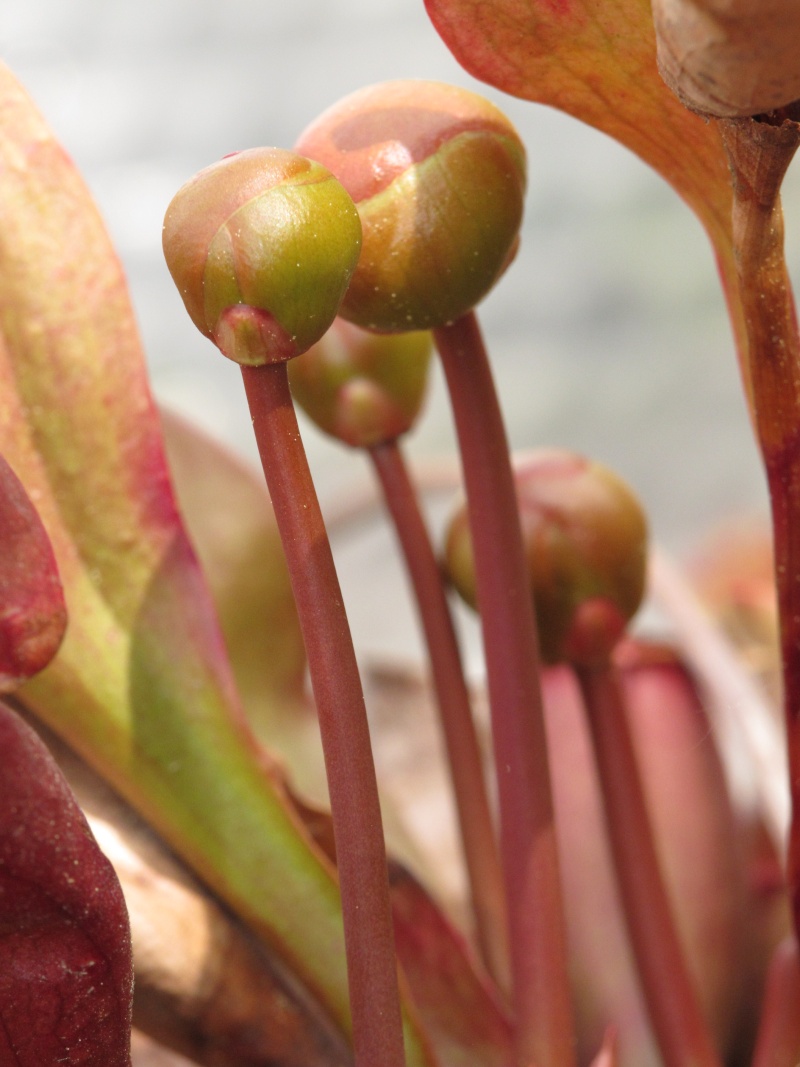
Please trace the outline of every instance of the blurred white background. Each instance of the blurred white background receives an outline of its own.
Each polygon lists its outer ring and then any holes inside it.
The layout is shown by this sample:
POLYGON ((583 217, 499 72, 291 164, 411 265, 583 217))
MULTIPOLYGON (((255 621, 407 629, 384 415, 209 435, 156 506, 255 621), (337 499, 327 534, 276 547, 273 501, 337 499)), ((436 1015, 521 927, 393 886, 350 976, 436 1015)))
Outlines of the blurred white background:
MULTIPOLYGON (((456 65, 428 21, 421 0, 136 0, 8 0, 0 22, 0 54, 22 80, 79 166, 100 205, 129 276, 156 394, 249 457, 255 454, 238 374, 191 325, 163 264, 159 242, 164 211, 175 190, 195 171, 230 151, 265 143, 290 147, 305 124, 336 98, 372 81, 398 77, 434 78, 471 86, 498 101, 518 126, 529 152, 530 186, 522 249, 514 267, 480 309, 514 448, 559 444, 585 451, 612 466, 631 482, 646 503, 656 539, 681 552, 722 519, 764 508, 762 479, 743 404, 731 338, 708 244, 696 220, 664 183, 625 149, 558 112, 510 99, 477 84, 456 65)), ((396 648, 397 615, 385 629, 351 589, 384 572, 387 542, 367 532, 342 551, 343 578, 356 632, 377 653, 396 648)), ((340 502, 345 488, 365 482, 365 465, 308 429, 306 436, 323 501, 340 502)), ((451 456, 453 447, 448 408, 437 376, 424 420, 410 447, 416 456, 451 456)), ((800 198, 797 175, 787 189, 789 236, 796 230, 791 208, 800 198)))

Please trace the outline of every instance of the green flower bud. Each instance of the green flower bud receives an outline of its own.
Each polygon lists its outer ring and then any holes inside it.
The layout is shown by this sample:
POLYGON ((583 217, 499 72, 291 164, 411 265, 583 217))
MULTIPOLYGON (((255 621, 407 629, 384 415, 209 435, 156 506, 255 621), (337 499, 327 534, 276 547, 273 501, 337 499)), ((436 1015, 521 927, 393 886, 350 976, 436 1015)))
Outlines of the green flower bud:
POLYGON ((512 258, 517 245, 526 183, 525 151, 514 127, 494 105, 468 90, 431 82, 395 81, 362 89, 328 110, 301 135, 297 150, 326 165, 339 179, 357 204, 364 235, 361 257, 341 310, 342 316, 366 328, 386 333, 445 326, 473 308, 489 291, 512 258))
MULTIPOLYGON (((641 602, 645 588, 647 535, 646 522, 640 505, 630 489, 611 470, 568 451, 551 450, 525 455, 515 467, 515 481, 543 660, 552 663, 564 660, 588 666, 606 659, 641 602)), ((466 509, 463 505, 450 520, 446 541, 445 566, 456 589, 468 604, 477 607, 474 567, 466 509)))
POLYGON ((242 364, 256 365, 288 359, 307 349, 320 338, 332 323, 357 261, 360 247, 360 223, 351 198, 323 166, 281 149, 261 148, 234 154, 199 172, 179 190, 168 208, 164 223, 163 244, 167 264, 194 324, 230 358, 242 364))
POLYGON ((338 319, 320 341, 289 366, 289 376, 294 399, 323 431, 353 447, 370 448, 397 438, 409 430, 419 414, 424 396, 432 350, 432 338, 428 332, 415 332, 399 335, 377 335, 338 319))

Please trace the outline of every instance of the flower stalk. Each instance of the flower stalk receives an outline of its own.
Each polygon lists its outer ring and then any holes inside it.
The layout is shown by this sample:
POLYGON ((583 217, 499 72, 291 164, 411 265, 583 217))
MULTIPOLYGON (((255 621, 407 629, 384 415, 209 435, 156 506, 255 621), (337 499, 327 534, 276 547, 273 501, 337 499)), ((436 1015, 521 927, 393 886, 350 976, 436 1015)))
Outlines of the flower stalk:
POLYGON ((370 449, 370 455, 400 542, 426 638, 455 799, 479 948, 488 970, 502 990, 509 991, 509 969, 505 902, 500 862, 484 776, 481 753, 474 724, 458 644, 440 570, 419 508, 418 499, 397 441, 388 441, 370 449))
POLYGON ((534 1063, 539 1067, 567 1067, 575 1062, 573 1019, 567 973, 565 925, 539 675, 538 643, 506 436, 489 363, 475 315, 471 313, 434 331, 449 389, 463 465, 488 679, 500 813, 501 854, 506 884, 517 1059, 520 1066, 534 1063))
POLYGON ((650 1018, 666 1067, 720 1067, 720 1061, 701 1010, 677 934, 656 851, 630 731, 620 679, 610 660, 589 665, 577 664, 575 670, 582 691, 598 769, 606 814, 606 822, 628 928, 650 1018))
MULTIPOLYGON (((645 517, 633 492, 611 471, 576 454, 557 450, 544 450, 521 458, 514 468, 514 487, 520 519, 526 565, 526 593, 535 605, 540 647, 547 662, 571 664, 582 691, 603 795, 608 830, 625 916, 648 1010, 667 1067, 719 1067, 719 1061, 688 972, 661 873, 638 768, 620 679, 612 657, 629 621, 641 603, 645 585, 647 532, 645 517)), ((473 531, 469 538, 461 511, 452 519, 447 540, 447 561, 457 587, 467 601, 475 601, 477 550, 473 531)))
POLYGON ((294 153, 266 148, 235 154, 198 173, 173 198, 165 219, 163 245, 169 268, 193 322, 229 359, 240 364, 259 451, 287 561, 317 707, 330 797, 340 886, 355 1067, 405 1067, 404 1040, 381 814, 361 681, 331 550, 298 428, 289 387, 287 361, 312 346, 331 325, 356 264, 361 246, 361 227, 352 200, 328 170, 294 153))
POLYGON ((404 1067, 405 1062, 386 861, 376 780, 361 682, 330 545, 300 436, 290 392, 286 366, 283 362, 241 369, 263 469, 283 541, 306 649, 321 731, 333 819, 342 901, 356 1064, 360 1067, 404 1067))
POLYGON ((428 330, 386 335, 370 333, 339 318, 315 346, 291 363, 289 375, 293 397, 320 429, 347 445, 364 451, 373 466, 402 551, 425 638, 448 762, 471 896, 477 942, 487 968, 501 989, 509 990, 504 893, 497 842, 487 792, 483 764, 455 630, 448 605, 443 577, 423 518, 417 494, 405 464, 399 439, 413 428, 422 407, 433 345, 428 330))
POLYGON ((732 172, 734 246, 749 347, 748 369, 755 425, 767 477, 771 504, 781 639, 783 684, 792 811, 788 848, 788 876, 796 932, 800 931, 800 582, 800 452, 800 345, 795 308, 783 250, 783 221, 780 194, 782 180, 800 142, 800 129, 795 108, 761 119, 724 120, 720 126, 732 172))

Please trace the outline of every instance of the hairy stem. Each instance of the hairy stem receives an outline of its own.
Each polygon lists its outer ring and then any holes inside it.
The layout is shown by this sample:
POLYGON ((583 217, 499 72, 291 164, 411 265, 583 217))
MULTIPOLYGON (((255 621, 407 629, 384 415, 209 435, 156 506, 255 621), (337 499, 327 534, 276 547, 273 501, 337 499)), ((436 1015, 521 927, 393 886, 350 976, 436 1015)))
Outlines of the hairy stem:
POLYGON ((516 1051, 519 1067, 571 1067, 575 1064, 574 1031, 567 972, 565 931, 553 805, 543 717, 537 637, 507 440, 489 363, 474 313, 434 331, 449 389, 463 464, 487 669, 500 813, 501 854, 506 888, 513 996, 516 1019, 516 1051))
POLYGON ((657 856, 617 671, 610 664, 575 668, 584 699, 605 806, 606 822, 628 930, 650 1018, 666 1067, 720 1067, 720 1061, 701 1010, 674 923, 657 856))
POLYGON ((749 367, 755 423, 767 475, 772 513, 781 639, 787 745, 792 798, 792 812, 788 848, 788 875, 796 932, 800 932, 800 343, 792 291, 784 259, 782 214, 779 191, 786 170, 800 142, 800 125, 782 114, 771 121, 750 119, 724 121, 720 124, 732 171, 734 192, 733 221, 734 248, 749 346, 749 367))
POLYGON ((361 682, 332 554, 304 451, 289 390, 286 363, 241 368, 260 456, 284 547, 304 639, 319 720, 330 795, 342 904, 356 1067, 404 1067, 405 1061, 386 858, 376 780, 361 682))
POLYGON ((444 582, 399 445, 393 440, 369 450, 404 556, 426 640, 456 803, 463 850, 469 881, 478 943, 487 968, 502 990, 508 990, 509 972, 505 902, 499 854, 492 821, 481 756, 454 626, 448 604, 444 582))

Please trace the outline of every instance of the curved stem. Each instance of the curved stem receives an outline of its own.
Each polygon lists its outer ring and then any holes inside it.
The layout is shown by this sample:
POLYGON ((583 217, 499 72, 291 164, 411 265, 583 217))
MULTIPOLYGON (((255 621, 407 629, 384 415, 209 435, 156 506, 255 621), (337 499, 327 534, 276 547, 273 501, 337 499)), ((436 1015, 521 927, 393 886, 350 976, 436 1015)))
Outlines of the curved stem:
POLYGON ((361 682, 332 554, 304 451, 289 390, 286 363, 241 368, 261 460, 284 547, 304 639, 320 725, 330 795, 342 904, 356 1067, 404 1067, 405 1060, 386 859, 376 780, 361 682))
POLYGON ((483 765, 455 631, 440 570, 398 442, 392 440, 369 450, 399 539, 412 585, 427 645, 458 814, 464 856, 469 879, 478 942, 487 968, 503 991, 509 986, 506 920, 501 868, 484 776, 483 765))
POLYGON ((800 933, 800 579, 800 347, 794 303, 783 251, 783 221, 779 192, 784 174, 800 142, 800 124, 787 119, 779 123, 747 119, 725 121, 720 124, 732 171, 734 188, 733 235, 741 297, 749 343, 749 373, 755 422, 767 476, 772 509, 776 576, 779 607, 789 772, 792 794, 792 812, 788 850, 788 883, 791 891, 796 935, 800 933))
POLYGON ((565 926, 539 673, 538 644, 506 436, 488 359, 475 317, 472 313, 434 332, 448 384, 463 464, 488 679, 500 813, 501 854, 505 879, 514 1006, 516 1015, 516 1050, 519 1067, 571 1067, 575 1063, 574 1030, 568 980, 565 926))
POLYGON ((721 1063, 699 1005, 676 930, 659 865, 629 727, 624 700, 616 670, 610 665, 575 668, 584 699, 603 794, 608 832, 629 933, 651 1022, 663 1056, 665 1067, 720 1067, 721 1063))

